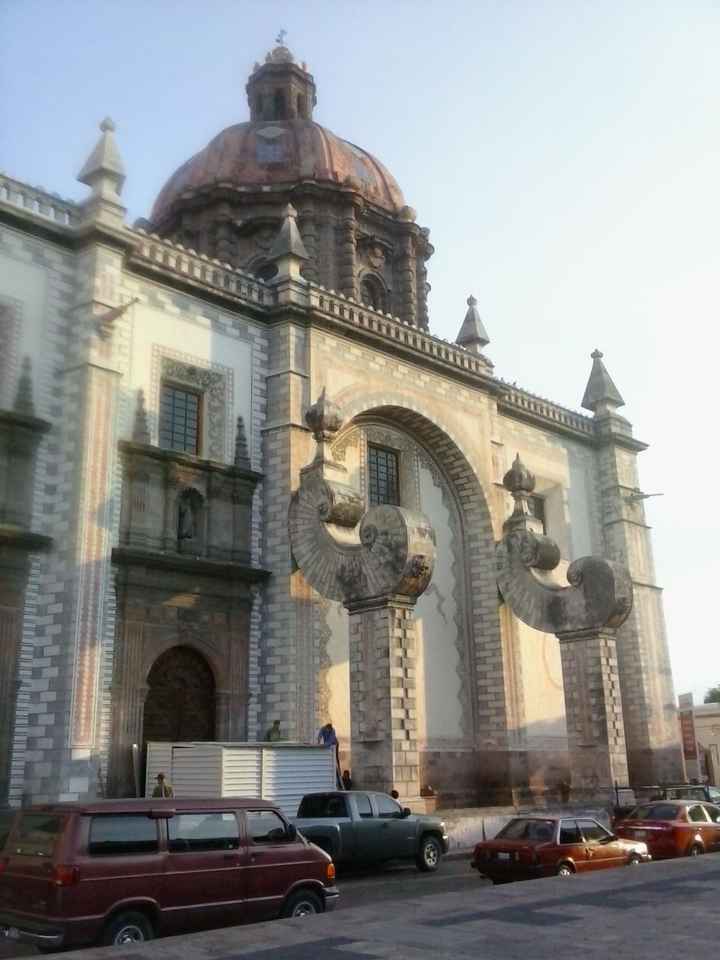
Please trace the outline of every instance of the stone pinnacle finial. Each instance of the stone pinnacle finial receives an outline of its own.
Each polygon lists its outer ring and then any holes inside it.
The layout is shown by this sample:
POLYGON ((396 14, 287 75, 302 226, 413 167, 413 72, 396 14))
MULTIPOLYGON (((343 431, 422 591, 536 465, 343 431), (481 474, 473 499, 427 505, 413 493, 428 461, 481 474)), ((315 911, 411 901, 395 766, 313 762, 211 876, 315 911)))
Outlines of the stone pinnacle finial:
POLYGON ((518 528, 527 529, 529 521, 532 515, 529 503, 531 495, 535 488, 536 478, 527 468, 521 460, 518 452, 511 467, 505 474, 503 478, 503 485, 511 494, 514 500, 514 507, 512 515, 505 522, 503 528, 505 532, 518 528))
POLYGON ((596 349, 590 354, 593 361, 591 372, 582 401, 583 408, 591 410, 595 414, 620 407, 624 405, 624 401, 602 362, 603 354, 600 350, 596 349))
POLYGON ((468 308, 460 331, 456 340, 459 345, 472 352, 480 354, 482 350, 490 341, 477 308, 477 299, 471 294, 467 299, 468 308))
POLYGON ((328 397, 324 386, 316 402, 307 409, 305 416, 306 422, 313 433, 314 438, 318 444, 329 441, 338 431, 342 425, 343 419, 340 407, 328 397))
POLYGON ((137 399, 133 426, 132 437, 133 442, 143 444, 149 445, 151 441, 150 433, 147 418, 147 414, 145 404, 144 391, 140 388, 137 392, 137 399))
POLYGON ((33 397, 31 362, 29 356, 25 356, 23 360, 13 408, 15 412, 30 416, 35 416, 35 409, 33 397))
POLYGON ((237 422, 234 461, 235 466, 249 470, 251 469, 251 465, 243 417, 238 415, 237 422))
POLYGON ((278 271, 275 282, 289 279, 298 281, 302 279, 300 271, 302 264, 310 259, 300 234, 297 224, 297 210, 289 203, 282 209, 283 221, 268 255, 269 259, 277 264, 278 271))
POLYGON ((274 260, 281 257, 292 256, 307 261, 309 257, 301 237, 297 224, 297 210, 289 203, 282 209, 283 221, 269 254, 270 259, 274 260))
POLYGON ((117 201, 125 179, 125 169, 114 137, 115 123, 107 116, 100 124, 101 136, 79 174, 77 179, 91 188, 93 196, 101 197, 117 201))

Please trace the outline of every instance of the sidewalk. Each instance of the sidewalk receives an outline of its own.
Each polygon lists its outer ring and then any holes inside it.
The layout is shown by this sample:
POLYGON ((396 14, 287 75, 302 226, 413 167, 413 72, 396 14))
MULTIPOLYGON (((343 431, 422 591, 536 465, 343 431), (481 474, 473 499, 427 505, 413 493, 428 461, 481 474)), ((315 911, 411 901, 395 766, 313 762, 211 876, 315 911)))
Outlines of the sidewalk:
POLYGON ((468 960, 553 960, 566 953, 582 955, 583 960, 651 960, 684 956, 715 956, 720 935, 720 913, 717 909, 717 893, 720 880, 720 854, 625 869, 609 870, 565 880, 558 878, 492 887, 480 886, 462 895, 453 894, 394 901, 383 916, 376 905, 305 919, 279 921, 160 940, 143 947, 93 949, 72 954, 78 960, 276 960, 433 960, 455 958, 468 960))

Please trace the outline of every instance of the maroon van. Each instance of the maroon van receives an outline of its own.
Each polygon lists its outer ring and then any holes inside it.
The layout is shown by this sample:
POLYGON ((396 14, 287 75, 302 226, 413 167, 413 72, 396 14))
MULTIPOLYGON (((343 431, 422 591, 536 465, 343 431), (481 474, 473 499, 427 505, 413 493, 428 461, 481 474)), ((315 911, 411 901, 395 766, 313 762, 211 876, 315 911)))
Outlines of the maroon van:
POLYGON ((285 916, 304 916, 333 909, 338 899, 333 862, 328 855, 304 839, 273 805, 262 800, 233 798, 223 800, 139 799, 49 804, 25 809, 16 816, 0 856, 0 938, 29 942, 47 950, 96 944, 129 944, 168 935, 285 916))

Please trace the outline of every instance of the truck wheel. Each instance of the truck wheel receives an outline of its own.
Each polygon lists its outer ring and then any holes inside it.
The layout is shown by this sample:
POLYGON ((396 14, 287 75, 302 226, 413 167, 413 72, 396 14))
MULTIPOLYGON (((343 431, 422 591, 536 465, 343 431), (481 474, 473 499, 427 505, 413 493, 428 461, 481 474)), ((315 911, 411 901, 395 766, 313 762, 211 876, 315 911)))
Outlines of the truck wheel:
POLYGON ((421 838, 420 850, 416 859, 417 868, 424 872, 432 872, 438 869, 442 855, 442 849, 439 840, 434 835, 426 835, 421 838))
POLYGON ((132 911, 121 913, 109 921, 102 933, 101 939, 102 945, 124 946, 148 941, 154 939, 154 933, 151 925, 146 916, 139 912, 132 911))
POLYGON ((291 917, 304 917, 324 912, 324 905, 320 897, 314 892, 307 890, 301 890, 292 894, 286 902, 283 908, 281 916, 286 918, 291 917))

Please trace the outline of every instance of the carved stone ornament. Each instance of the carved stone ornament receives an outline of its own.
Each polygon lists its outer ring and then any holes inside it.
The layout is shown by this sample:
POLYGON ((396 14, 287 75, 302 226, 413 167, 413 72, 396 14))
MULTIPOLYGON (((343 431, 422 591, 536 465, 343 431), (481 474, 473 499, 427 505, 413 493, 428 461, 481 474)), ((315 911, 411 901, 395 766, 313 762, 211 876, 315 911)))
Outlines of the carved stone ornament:
POLYGON ((515 511, 505 524, 503 539, 496 545, 496 569, 498 586, 505 601, 520 620, 540 631, 560 635, 585 630, 620 627, 632 610, 632 583, 629 572, 620 564, 597 557, 583 557, 571 563, 567 572, 568 587, 540 580, 533 570, 552 570, 558 565, 561 553, 552 538, 535 535, 528 527, 527 499, 534 489, 535 479, 522 464, 518 455, 512 469, 505 476, 503 482, 515 499, 515 511))
POLYGON ((324 597, 349 604, 362 599, 394 595, 414 600, 430 585, 435 559, 435 536, 430 522, 424 515, 391 505, 374 506, 364 513, 364 500, 356 490, 334 478, 344 473, 343 469, 324 456, 325 449, 341 425, 343 419, 339 407, 328 399, 324 390, 319 399, 309 410, 306 419, 318 442, 318 451, 312 463, 301 471, 300 486, 291 499, 289 510, 289 529, 293 555, 308 582, 324 597))

